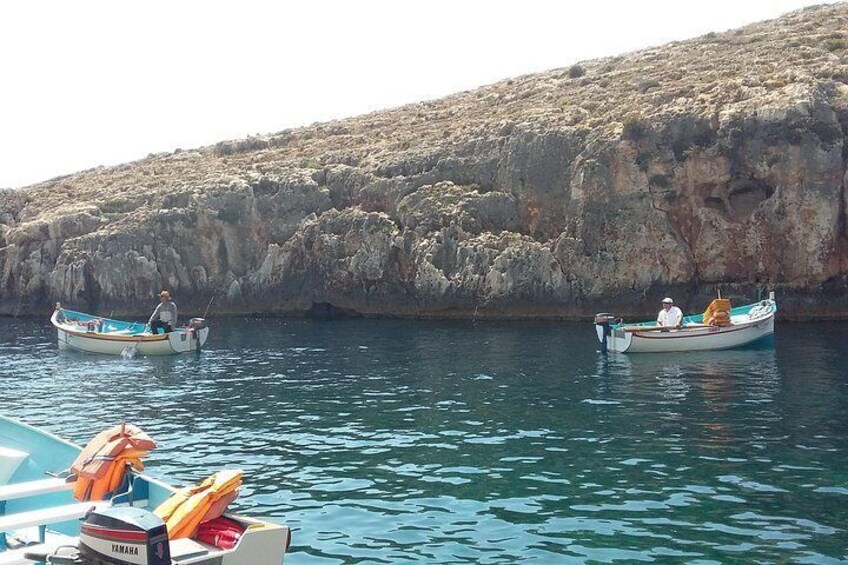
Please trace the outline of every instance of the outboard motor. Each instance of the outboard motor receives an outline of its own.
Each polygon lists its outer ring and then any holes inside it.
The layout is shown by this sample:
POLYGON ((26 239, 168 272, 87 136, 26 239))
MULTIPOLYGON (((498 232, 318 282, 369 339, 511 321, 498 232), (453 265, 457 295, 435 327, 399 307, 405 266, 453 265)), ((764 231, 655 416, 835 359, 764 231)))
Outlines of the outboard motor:
POLYGON ((148 510, 131 507, 115 507, 102 510, 91 510, 80 528, 79 547, 81 563, 88 565, 127 565, 131 564, 146 565, 171 565, 170 550, 166 526, 163 520, 148 510))
POLYGON ((25 553, 25 559, 53 565, 171 565, 170 549, 166 526, 163 520, 148 510, 132 507, 116 507, 100 510, 91 510, 86 516, 80 531, 78 547, 66 546, 61 547, 51 554, 33 553, 25 553))
POLYGON ((191 339, 196 340, 195 349, 198 356, 201 354, 201 338, 199 333, 201 329, 208 327, 204 318, 191 318, 188 325, 188 332, 191 339))
POLYGON ((605 354, 608 350, 608 339, 611 334, 611 324, 615 321, 615 316, 610 313, 599 313, 595 315, 595 322, 596 328, 601 345, 601 352, 605 354))

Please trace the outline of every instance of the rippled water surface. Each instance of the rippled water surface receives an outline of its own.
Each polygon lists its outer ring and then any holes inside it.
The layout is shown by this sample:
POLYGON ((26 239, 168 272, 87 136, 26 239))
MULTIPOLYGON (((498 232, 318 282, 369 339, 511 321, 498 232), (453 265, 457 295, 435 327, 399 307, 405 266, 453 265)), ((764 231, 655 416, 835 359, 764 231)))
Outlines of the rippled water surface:
POLYGON ((237 466, 246 470, 246 484, 238 503, 241 511, 287 523, 294 529, 289 563, 554 563, 665 562, 698 563, 758 562, 829 563, 848 559, 848 324, 779 325, 773 347, 706 354, 598 355, 592 325, 347 320, 343 321, 217 319, 202 357, 120 359, 58 352, 54 334, 43 320, 0 319, 0 411, 83 444, 102 428, 123 419, 140 425, 161 443, 148 462, 148 471, 177 485, 198 479, 220 468, 237 466))

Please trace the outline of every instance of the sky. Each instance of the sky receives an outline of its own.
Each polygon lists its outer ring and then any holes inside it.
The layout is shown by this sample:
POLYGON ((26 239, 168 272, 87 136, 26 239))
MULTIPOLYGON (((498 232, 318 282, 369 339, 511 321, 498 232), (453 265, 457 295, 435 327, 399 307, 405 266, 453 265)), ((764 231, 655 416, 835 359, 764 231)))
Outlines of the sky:
POLYGON ((582 60, 613 55, 738 27, 821 2, 797 0, 619 1, 515 0, 511 2, 465 0, 231 1, 151 0, 67 1, 11 0, 0 3, 0 188, 16 188, 101 165, 114 165, 143 158, 149 154, 198 147, 437 98, 519 75, 569 66, 582 60))

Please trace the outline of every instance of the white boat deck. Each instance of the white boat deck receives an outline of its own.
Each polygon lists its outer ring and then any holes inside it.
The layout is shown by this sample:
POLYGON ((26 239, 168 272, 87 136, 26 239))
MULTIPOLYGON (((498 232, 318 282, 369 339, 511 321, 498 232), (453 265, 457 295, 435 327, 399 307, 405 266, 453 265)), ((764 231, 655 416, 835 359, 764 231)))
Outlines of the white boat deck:
POLYGON ((24 558, 25 554, 30 553, 50 554, 57 550, 57 548, 64 546, 76 546, 79 538, 60 534, 51 533, 50 538, 46 543, 28 546, 12 550, 8 550, 0 553, 0 565, 34 565, 33 561, 24 558))
POLYGON ((4 501, 31 496, 45 494, 67 490, 71 490, 75 487, 73 482, 68 482, 64 479, 58 478, 48 478, 46 479, 14 484, 8 485, 0 486, 0 501, 4 501))

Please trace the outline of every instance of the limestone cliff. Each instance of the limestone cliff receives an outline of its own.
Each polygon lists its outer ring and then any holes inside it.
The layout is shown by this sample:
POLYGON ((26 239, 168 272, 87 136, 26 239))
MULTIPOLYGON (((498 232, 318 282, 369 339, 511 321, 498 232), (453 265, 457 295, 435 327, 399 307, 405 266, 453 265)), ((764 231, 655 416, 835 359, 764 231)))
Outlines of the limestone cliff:
POLYGON ((582 318, 602 309, 627 314, 654 311, 660 295, 671 294, 688 311, 702 308, 717 286, 732 296, 751 298, 762 288, 776 289, 784 317, 848 317, 848 226, 846 222, 848 94, 848 3, 806 9, 773 21, 543 73, 519 77, 442 99, 289 131, 161 155, 116 167, 89 170, 16 191, 0 191, 0 314, 44 313, 57 299, 75 308, 109 314, 147 311, 160 288, 170 289, 183 309, 201 311, 214 295, 214 313, 295 313, 340 310, 372 315, 582 318))

